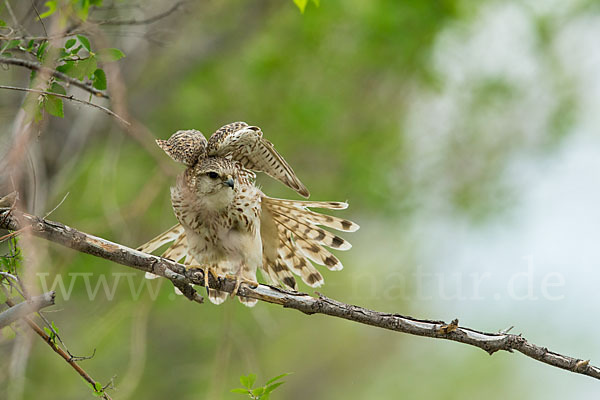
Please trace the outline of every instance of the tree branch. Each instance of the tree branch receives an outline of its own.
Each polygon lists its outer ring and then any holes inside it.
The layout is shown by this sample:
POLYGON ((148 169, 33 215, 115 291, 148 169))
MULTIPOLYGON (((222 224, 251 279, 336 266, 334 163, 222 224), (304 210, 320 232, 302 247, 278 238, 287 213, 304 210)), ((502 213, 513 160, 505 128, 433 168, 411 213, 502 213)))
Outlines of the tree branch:
MULTIPOLYGON (((23 318, 33 331, 37 333, 52 349, 52 350, 58 354, 85 380, 89 383, 96 392, 105 400, 111 400, 111 397, 103 390, 99 392, 96 388, 96 381, 76 362, 72 356, 56 345, 55 341, 46 334, 43 329, 39 326, 29 317, 25 316, 23 318)), ((6 303, 11 307, 10 310, 24 303, 15 304, 11 299, 7 299, 6 303)), ((53 296, 51 300, 55 300, 53 296)))
POLYGON ((76 98, 72 95, 65 95, 57 93, 34 89, 0 85, 0 89, 4 89, 18 91, 37 93, 42 94, 54 96, 62 98, 86 105, 92 107, 97 108, 114 117, 127 126, 131 124, 114 112, 107 108, 87 101, 76 98))
POLYGON ((128 20, 120 20, 116 19, 108 20, 89 20, 89 22, 95 23, 101 25, 111 25, 115 26, 124 25, 141 25, 150 24, 165 18, 167 17, 176 11, 183 5, 187 2, 185 1, 180 1, 175 4, 168 10, 164 12, 148 18, 141 20, 132 19, 128 20))
POLYGON ((44 67, 44 66, 37 62, 16 58, 0 56, 0 64, 3 64, 19 66, 27 68, 31 70, 39 71, 43 71, 72 85, 80 88, 96 96, 100 97, 109 98, 109 95, 104 91, 99 90, 95 88, 90 84, 81 81, 51 68, 44 67))
POLYGON ((0 329, 26 316, 31 313, 37 312, 41 309, 49 306, 54 305, 55 295, 55 291, 50 291, 39 296, 33 297, 28 300, 24 301, 13 306, 1 313, 0 314, 0 329))
MULTIPOLYGON (((375 311, 330 299, 321 294, 316 298, 304 293, 288 291, 262 284, 252 288, 243 283, 237 294, 298 310, 306 314, 324 314, 364 324, 413 335, 449 340, 474 346, 482 349, 491 354, 501 350, 511 352, 515 350, 529 357, 546 364, 595 378, 600 380, 600 368, 590 365, 589 361, 562 355, 531 343, 520 335, 501 333, 489 333, 459 326, 457 319, 448 324, 442 321, 417 319, 409 316, 375 311)), ((195 300, 198 295, 191 285, 204 286, 204 272, 200 269, 188 269, 183 265, 170 260, 144 253, 85 233, 56 222, 46 220, 20 212, 0 208, 0 228, 15 230, 26 228, 36 236, 55 242, 75 250, 116 262, 120 264, 167 278, 177 286, 188 291, 182 290, 188 298, 195 300)), ((231 293, 235 286, 235 280, 223 278, 216 280, 209 273, 209 287, 231 293)))

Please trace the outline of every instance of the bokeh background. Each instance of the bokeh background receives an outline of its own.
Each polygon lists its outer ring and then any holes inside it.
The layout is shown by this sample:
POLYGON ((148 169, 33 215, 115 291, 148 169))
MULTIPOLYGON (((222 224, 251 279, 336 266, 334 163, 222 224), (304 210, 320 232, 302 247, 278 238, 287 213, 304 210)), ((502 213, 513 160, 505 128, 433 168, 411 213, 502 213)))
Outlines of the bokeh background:
MULTIPOLYGON (((133 134, 98 110, 66 103, 64 119, 49 117, 42 122, 22 167, 24 208, 43 216, 69 194, 49 218, 134 248, 174 224, 168 193, 179 167, 151 147, 152 137, 166 138, 176 130, 196 128, 208 135, 225 123, 240 120, 259 125, 318 200, 348 200, 351 208, 338 214, 360 223, 360 231, 346 236, 355 247, 339 255, 345 267, 340 273, 322 270, 326 284, 319 291, 335 299, 379 310, 433 319, 459 319, 462 325, 488 331, 511 330, 548 349, 599 363, 598 315, 600 272, 600 156, 600 9, 595 1, 398 1, 322 0, 318 8, 311 2, 302 15, 292 1, 238 1, 188 2, 183 9, 153 24, 97 27, 91 44, 122 49, 126 55, 109 74, 109 90, 121 90, 123 105, 99 102, 140 122, 133 134)), ((36 284, 41 291, 63 281, 54 312, 48 312, 72 354, 95 356, 80 363, 96 379, 104 383, 114 378, 113 399, 242 399, 228 390, 239 386, 239 375, 255 372, 258 384, 284 372, 293 372, 273 394, 272 399, 379 399, 394 398, 501 399, 509 398, 548 399, 593 397, 599 390, 595 380, 541 364, 519 354, 499 353, 492 355, 461 344, 404 335, 318 315, 310 316, 262 303, 250 310, 233 300, 221 306, 195 304, 174 295, 170 283, 147 280, 131 269, 37 240, 24 256, 37 258, 36 284)), ((0 344, 0 395, 15 398, 79 399, 94 397, 83 381, 38 338, 4 332, 0 344), (10 379, 17 347, 27 355, 20 382, 10 379)), ((93 18, 146 18, 170 8, 172 2, 119 2, 92 12, 93 18)), ((0 91, 0 150, 8 151, 23 94, 0 91)), ((13 66, 0 71, 0 83, 27 86, 28 71, 13 66)), ((292 191, 261 175, 262 189, 271 196, 297 198, 292 191)), ((30 3, 9 1, 18 15, 26 17, 30 3)), ((41 35, 39 23, 29 18, 28 29, 41 35)), ((8 192, 10 177, 1 170, 3 188, 8 192)), ((0 18, 8 21, 6 6, 0 3, 0 18)), ((68 89, 84 99, 85 93, 68 89)))

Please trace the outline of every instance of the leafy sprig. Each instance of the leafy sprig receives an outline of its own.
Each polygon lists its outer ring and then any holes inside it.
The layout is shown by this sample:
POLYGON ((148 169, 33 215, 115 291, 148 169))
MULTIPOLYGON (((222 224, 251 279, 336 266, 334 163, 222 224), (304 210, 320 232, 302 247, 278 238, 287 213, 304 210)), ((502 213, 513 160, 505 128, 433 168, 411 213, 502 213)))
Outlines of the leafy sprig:
POLYGON ((231 390, 232 393, 237 393, 247 395, 253 400, 269 400, 271 392, 286 382, 278 381, 291 373, 285 373, 275 377, 267 381, 264 386, 253 388, 256 378, 256 374, 251 374, 246 376, 242 375, 240 378, 240 382, 244 388, 236 388, 231 390))

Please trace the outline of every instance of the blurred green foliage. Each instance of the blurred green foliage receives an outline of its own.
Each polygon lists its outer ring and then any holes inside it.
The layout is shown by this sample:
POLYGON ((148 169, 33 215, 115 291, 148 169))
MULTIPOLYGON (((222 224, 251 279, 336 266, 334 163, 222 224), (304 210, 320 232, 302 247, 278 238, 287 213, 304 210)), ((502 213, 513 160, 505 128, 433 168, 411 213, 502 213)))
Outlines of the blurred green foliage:
MULTIPOLYGON (((65 56, 95 57, 94 48, 108 49, 105 56, 120 59, 119 47, 127 57, 120 61, 130 115, 146 126, 155 137, 165 138, 178 129, 200 129, 207 136, 223 124, 237 120, 259 125, 318 200, 349 200, 351 208, 340 214, 361 223, 362 229, 348 238, 356 246, 347 254, 339 254, 346 268, 341 272, 323 271, 326 284, 321 290, 339 300, 389 312, 408 312, 437 318, 436 311, 416 299, 412 271, 423 262, 417 251, 436 244, 416 242, 414 231, 434 218, 483 223, 503 215, 518 199, 505 175, 507 165, 515 156, 546 154, 559 147, 575 123, 579 105, 567 73, 553 56, 552 45, 558 20, 536 18, 522 1, 509 2, 533 20, 537 41, 532 53, 542 63, 554 100, 540 134, 521 123, 529 86, 501 74, 477 75, 466 69, 464 80, 455 83, 436 58, 441 48, 457 58, 457 50, 444 42, 449 34, 467 42, 481 10, 498 2, 436 1, 325 1, 301 14, 291 1, 198 2, 154 25, 138 27, 105 24, 105 37, 91 35, 64 39, 65 56), (409 124, 415 118, 417 133, 409 124)), ((113 378, 118 390, 107 390, 115 398, 233 399, 240 396, 229 392, 241 374, 254 370, 258 376, 273 376, 290 370, 295 372, 274 396, 284 399, 424 398, 443 397, 447 399, 534 397, 535 389, 514 364, 524 361, 501 353, 491 358, 479 350, 404 336, 322 316, 307 316, 262 303, 250 311, 232 300, 221 306, 193 304, 174 295, 169 282, 144 280, 140 272, 39 241, 35 242, 44 256, 37 275, 39 285, 64 282, 66 296, 57 299, 61 311, 51 315, 64 340, 75 355, 97 355, 80 363, 103 386, 113 378)), ((50 218, 135 248, 175 223, 168 197, 173 180, 153 156, 109 117, 65 103, 65 118, 43 119, 37 144, 41 149, 38 193, 45 190, 47 202, 35 204, 42 215, 70 193, 50 218)), ((47 348, 33 340, 27 371, 24 398, 80 398, 91 395, 79 377, 47 348)), ((101 20, 143 18, 164 9, 164 3, 138 5, 120 1, 94 10, 94 2, 80 2, 80 17, 101 20)), ((88 68, 78 77, 90 80, 97 89, 111 88, 109 69, 88 68)), ((7 127, 22 103, 20 97, 0 96, 0 116, 7 127)), ((289 189, 262 176, 258 179, 265 192, 274 197, 297 197, 289 189)), ((11 359, 13 338, 0 341, 0 360, 11 359)), ((30 75, 11 71, 6 79, 27 83, 30 75)), ((0 377, 0 397, 11 390, 8 376, 0 377)), ((598 11, 574 6, 570 16, 598 11)), ((16 12, 31 17, 26 6, 12 3, 16 12)), ((11 23, 7 9, 0 6, 0 21, 11 23)), ((39 48, 26 45, 24 52, 33 57, 39 48)), ((38 22, 27 27, 42 35, 38 22)), ((57 104, 50 114, 63 115, 57 104)), ((48 26, 56 14, 43 19, 48 26)))

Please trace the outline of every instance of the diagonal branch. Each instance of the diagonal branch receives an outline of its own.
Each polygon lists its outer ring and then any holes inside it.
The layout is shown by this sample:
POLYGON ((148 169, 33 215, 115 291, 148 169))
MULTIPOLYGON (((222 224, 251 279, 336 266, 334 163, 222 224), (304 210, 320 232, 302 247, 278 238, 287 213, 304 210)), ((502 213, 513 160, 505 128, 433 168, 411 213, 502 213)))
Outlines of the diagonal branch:
POLYGON ((16 58, 0 56, 0 64, 14 65, 24 67, 36 71, 44 71, 55 77, 64 81, 71 85, 76 86, 96 96, 100 97, 109 98, 109 95, 104 91, 94 88, 91 84, 83 82, 51 68, 45 67, 41 64, 37 62, 16 58))
POLYGON ((1 85, 0 84, 0 89, 28 92, 49 95, 65 99, 82 104, 99 109, 110 115, 114 117, 124 124, 126 125, 130 125, 130 123, 114 112, 107 108, 87 101, 76 98, 72 95, 65 95, 57 93, 34 89, 1 85))
MULTIPOLYGON (((73 357, 57 346, 54 340, 44 332, 45 331, 30 318, 25 315, 23 318, 33 331, 37 333, 52 349, 55 352, 61 356, 84 380, 88 382, 99 396, 106 400, 111 400, 111 397, 103 390, 98 390, 97 387, 98 383, 77 363, 73 357)), ((11 307, 9 311, 24 303, 15 304, 11 299, 7 299, 5 303, 11 307)), ((54 296, 52 296, 52 301, 54 301, 54 296)))
MULTIPOLYGON (((240 295, 298 310, 306 314, 324 314, 364 324, 413 335, 449 340, 474 346, 482 349, 491 354, 501 350, 511 352, 515 350, 529 357, 546 364, 595 378, 600 380, 600 368, 590 365, 589 361, 565 356, 529 342, 520 335, 501 333, 489 333, 459 326, 457 319, 448 324, 442 321, 424 320, 398 314, 379 312, 329 299, 321 294, 316 298, 304 293, 288 291, 261 284, 254 288, 242 284, 238 291, 240 295)), ((15 230, 26 228, 34 235, 76 250, 112 261, 143 271, 152 273, 169 279, 191 299, 196 299, 197 294, 191 285, 204 286, 204 271, 199 269, 187 269, 183 265, 167 259, 147 254, 85 233, 56 222, 45 220, 38 217, 4 208, 0 208, 0 228, 15 230)), ((231 293, 235 286, 235 280, 224 278, 216 280, 209 273, 209 287, 231 293)))
POLYGON ((39 296, 33 297, 27 300, 17 304, 0 313, 0 329, 32 313, 40 311, 43 308, 54 305, 55 295, 55 291, 50 291, 39 296))

